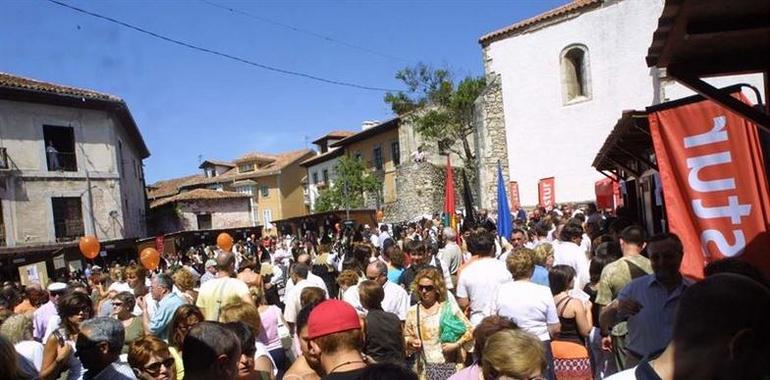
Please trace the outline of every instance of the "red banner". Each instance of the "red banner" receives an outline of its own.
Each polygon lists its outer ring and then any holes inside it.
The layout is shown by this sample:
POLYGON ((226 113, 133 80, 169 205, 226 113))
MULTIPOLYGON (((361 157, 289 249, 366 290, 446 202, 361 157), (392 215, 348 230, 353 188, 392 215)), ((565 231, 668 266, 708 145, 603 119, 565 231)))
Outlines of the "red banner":
POLYGON ((551 210, 555 205, 555 177, 550 177, 539 180, 538 185, 538 190, 539 204, 547 210, 551 210))
POLYGON ((162 235, 155 237, 155 249, 162 255, 164 252, 164 236, 162 235))
POLYGON ((617 183, 609 178, 605 178, 596 182, 595 183, 595 188, 596 204, 597 208, 602 209, 613 209, 613 211, 615 207, 614 198, 614 188, 617 183))
MULTIPOLYGON (((649 115, 650 128, 662 182, 670 230, 683 240, 685 254, 681 269, 684 275, 702 279, 704 266, 709 262, 726 257, 739 257, 751 263, 764 272, 770 275, 770 238, 767 227, 770 222, 770 204, 767 179, 760 146, 757 128, 754 124, 708 100, 697 102, 655 112, 649 115)), ((733 95, 748 103, 740 93, 733 95)))
POLYGON ((609 178, 605 178, 596 182, 595 183, 596 208, 603 209, 615 210, 617 207, 622 206, 622 197, 619 182, 609 178))
POLYGON ((520 201, 519 188, 518 183, 515 181, 510 181, 509 184, 510 201, 511 205, 520 205, 520 201))

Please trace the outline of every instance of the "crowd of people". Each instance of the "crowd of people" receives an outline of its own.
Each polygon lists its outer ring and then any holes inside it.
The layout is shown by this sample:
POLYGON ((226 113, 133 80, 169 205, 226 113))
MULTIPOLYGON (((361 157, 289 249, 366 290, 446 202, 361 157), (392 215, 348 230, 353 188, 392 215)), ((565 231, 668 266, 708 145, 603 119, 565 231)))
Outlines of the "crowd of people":
POLYGON ((530 212, 514 207, 514 229, 505 236, 497 236, 493 219, 482 209, 473 225, 461 225, 458 231, 443 224, 438 215, 395 228, 385 224, 282 237, 248 238, 227 250, 202 245, 164 258, 159 268, 149 271, 135 262, 100 267, 91 264, 82 272, 46 285, 5 282, 0 293, 0 379, 172 379, 275 379, 298 380, 329 379, 575 380, 586 379, 767 379, 770 372, 770 289, 760 270, 733 257, 708 264, 705 279, 695 282, 678 272, 685 251, 678 236, 667 232, 648 237, 643 228, 621 217, 605 215, 589 204, 585 210, 570 207, 530 212))

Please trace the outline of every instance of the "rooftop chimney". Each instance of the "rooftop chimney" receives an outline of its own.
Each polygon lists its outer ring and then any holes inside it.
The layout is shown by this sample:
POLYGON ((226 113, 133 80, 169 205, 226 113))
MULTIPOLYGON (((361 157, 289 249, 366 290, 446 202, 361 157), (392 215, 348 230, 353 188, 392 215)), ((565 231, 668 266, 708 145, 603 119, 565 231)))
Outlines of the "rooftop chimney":
POLYGON ((366 120, 368 121, 363 121, 361 127, 362 130, 366 130, 379 124, 379 121, 373 120, 366 120))

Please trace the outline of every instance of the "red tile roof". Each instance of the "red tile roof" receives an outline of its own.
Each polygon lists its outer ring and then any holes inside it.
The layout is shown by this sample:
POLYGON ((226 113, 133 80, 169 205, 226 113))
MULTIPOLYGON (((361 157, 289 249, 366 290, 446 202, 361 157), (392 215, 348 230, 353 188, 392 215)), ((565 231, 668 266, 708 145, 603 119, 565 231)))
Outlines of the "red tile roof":
POLYGON ((479 39, 479 43, 484 46, 518 32, 521 32, 533 26, 564 16, 580 12, 586 9, 602 4, 605 0, 573 0, 566 4, 528 19, 516 23, 507 27, 494 31, 483 36, 479 39))
POLYGON ((182 192, 173 196, 160 199, 150 202, 150 208, 155 208, 174 202, 196 200, 216 200, 225 199, 246 198, 250 197, 250 195, 242 193, 227 191, 222 191, 206 189, 193 189, 193 190, 182 192))
POLYGON ((188 176, 158 181, 147 186, 148 189, 147 196, 149 200, 153 200, 159 198, 167 197, 175 195, 179 193, 179 188, 186 183, 195 181, 206 177, 201 174, 197 174, 188 176))
POLYGON ((149 157, 150 153, 144 141, 140 131, 124 100, 119 97, 109 94, 92 90, 57 84, 0 72, 0 99, 59 105, 70 107, 93 109, 98 109, 115 114, 125 130, 135 143, 141 158, 149 157))
POLYGON ((33 79, 0 72, 0 86, 9 88, 13 88, 51 93, 55 94, 93 99, 120 102, 124 101, 120 98, 113 95, 92 90, 68 86, 46 82, 33 79))
POLYGON ((313 144, 317 144, 323 140, 326 139, 340 139, 348 137, 358 133, 354 131, 336 130, 335 131, 331 131, 313 141, 313 144))
POLYGON ((202 174, 199 174, 166 180, 156 182, 147 186, 147 198, 152 201, 167 197, 171 197, 180 194, 181 189, 219 183, 232 183, 238 181, 268 176, 277 174, 284 168, 301 159, 305 159, 315 153, 308 149, 303 149, 277 154, 251 153, 246 156, 253 157, 265 157, 269 156, 273 159, 268 164, 254 171, 239 174, 237 166, 218 176, 212 177, 206 177, 202 174))

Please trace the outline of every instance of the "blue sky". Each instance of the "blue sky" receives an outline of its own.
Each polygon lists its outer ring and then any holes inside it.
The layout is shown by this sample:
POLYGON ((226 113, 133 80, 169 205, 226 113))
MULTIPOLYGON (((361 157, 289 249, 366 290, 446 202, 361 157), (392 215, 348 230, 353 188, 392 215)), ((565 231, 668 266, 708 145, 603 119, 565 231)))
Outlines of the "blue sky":
MULTIPOLYGON (((309 142, 331 130, 359 130, 363 120, 385 120, 393 114, 383 100, 384 93, 331 85, 280 74, 177 46, 108 22, 87 16, 42 0, 3 1, 0 12, 0 71, 52 82, 93 89, 124 97, 152 154, 145 162, 147 183, 197 172, 198 157, 229 160, 249 151, 279 152, 313 146, 309 142)), ((477 41, 481 35, 568 2, 562 0, 465 1, 239 1, 215 0, 165 1, 106 1, 62 0, 68 4, 114 18, 183 41, 269 65, 331 79, 384 88, 402 88, 394 76, 398 69, 421 62, 450 68, 459 77, 483 74, 481 51, 477 41), (326 40, 212 6, 207 1, 336 39, 344 43, 326 40)))

